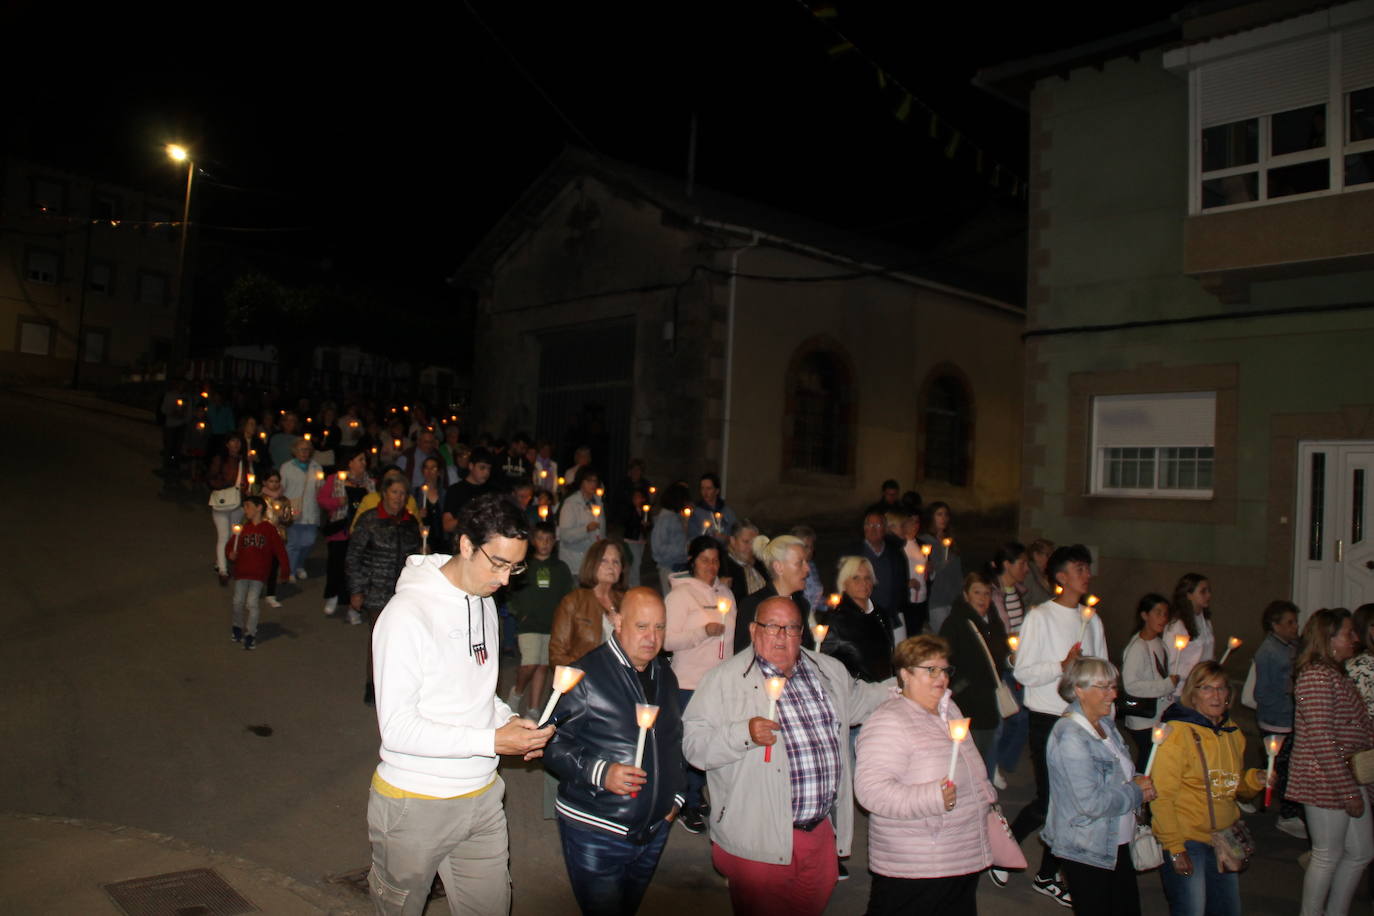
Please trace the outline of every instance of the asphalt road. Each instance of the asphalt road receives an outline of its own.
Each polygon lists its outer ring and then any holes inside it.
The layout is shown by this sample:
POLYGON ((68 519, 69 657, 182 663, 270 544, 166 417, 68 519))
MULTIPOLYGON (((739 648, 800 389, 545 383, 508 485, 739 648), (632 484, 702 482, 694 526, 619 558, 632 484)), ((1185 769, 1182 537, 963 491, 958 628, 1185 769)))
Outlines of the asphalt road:
MULTIPOLYGON (((317 550, 302 590, 288 588, 280 611, 264 607, 260 650, 246 653, 229 641, 229 591, 219 587, 211 570, 214 532, 204 495, 165 490, 154 469, 159 437, 154 426, 0 391, 0 424, 7 446, 0 450, 0 478, 9 482, 9 527, 0 537, 0 579, 4 584, 4 640, 0 642, 0 690, 6 705, 0 720, 0 810, 96 820, 156 832, 249 860, 339 896, 341 912, 367 908, 329 879, 368 865, 365 804, 378 744, 375 717, 361 702, 366 630, 321 615, 323 549, 317 550)), ((506 764, 516 915, 574 913, 553 823, 541 817, 543 777, 537 767, 506 764)), ((642 911, 655 914, 728 913, 726 887, 710 866, 708 839, 676 830, 642 911)), ((1302 874, 1294 860, 1305 845, 1277 833, 1267 817, 1252 819, 1262 848, 1256 866, 1243 879, 1246 910, 1253 915, 1295 913, 1302 874)), ((1005 891, 982 883, 978 902, 983 913, 1060 912, 1019 876, 1005 891)), ((859 817, 851 879, 838 886, 829 913, 862 913, 867 896, 864 819, 859 817)), ((1156 875, 1140 876, 1145 913, 1165 912, 1156 875)), ((1028 797, 1029 765, 1024 765, 1004 797, 1011 813, 1028 797)), ((1033 838, 1025 846, 1033 865, 1040 855, 1033 838)), ((431 903, 429 914, 448 912, 443 903, 431 903)))

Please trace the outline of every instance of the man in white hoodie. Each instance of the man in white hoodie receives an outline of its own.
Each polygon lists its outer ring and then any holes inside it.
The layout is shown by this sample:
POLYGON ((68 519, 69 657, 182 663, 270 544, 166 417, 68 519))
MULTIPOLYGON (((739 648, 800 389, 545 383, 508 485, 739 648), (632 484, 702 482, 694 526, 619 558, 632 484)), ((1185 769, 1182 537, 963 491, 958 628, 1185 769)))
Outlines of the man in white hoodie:
MULTIPOLYGON (((1079 602, 1086 597, 1092 577, 1090 552, 1081 543, 1056 549, 1047 563, 1047 574, 1058 587, 1056 597, 1032 609, 1023 621, 1014 668, 1015 679, 1025 686, 1024 702, 1029 712, 1029 747, 1036 778, 1037 795, 1017 816, 1011 827, 1018 842, 1044 824, 1049 802, 1049 780, 1046 747, 1051 730, 1068 705, 1058 693, 1058 684, 1065 669, 1082 655, 1107 660, 1104 630, 1098 615, 1079 602)), ((1072 905, 1065 883, 1058 877, 1058 859, 1046 845, 1032 888, 1067 907, 1072 905)), ((1006 872, 993 868, 992 880, 1000 885, 1006 884, 1006 872)))
POLYGON ((537 758, 555 730, 518 717, 496 695, 501 630, 491 595, 523 570, 527 544, 527 524, 518 509, 497 495, 475 498, 460 514, 457 555, 411 556, 373 633, 376 708, 381 736, 380 763, 372 779, 367 815, 373 860, 368 879, 378 913, 399 916, 421 916, 436 871, 443 880, 451 913, 508 913, 511 901, 507 824, 503 807, 504 783, 496 772, 499 754, 537 758))

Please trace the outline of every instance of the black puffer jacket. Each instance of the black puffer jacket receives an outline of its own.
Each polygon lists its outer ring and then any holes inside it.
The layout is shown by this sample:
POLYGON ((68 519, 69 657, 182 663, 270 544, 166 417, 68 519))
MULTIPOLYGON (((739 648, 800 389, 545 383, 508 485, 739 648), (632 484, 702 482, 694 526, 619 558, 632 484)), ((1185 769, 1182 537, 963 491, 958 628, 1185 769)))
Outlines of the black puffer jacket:
POLYGON ((865 612, 846 594, 839 606, 832 610, 827 607, 816 612, 817 623, 830 626, 820 650, 842 662, 852 677, 867 682, 879 682, 892 676, 893 636, 886 615, 875 605, 873 612, 865 612))
POLYGON ((635 705, 647 702, 639 677, 614 637, 581 657, 575 664, 586 673, 578 684, 558 701, 555 716, 558 730, 543 752, 547 766, 560 779, 556 808, 558 814, 580 828, 607 832, 642 843, 671 826, 663 819, 684 802, 685 774, 681 745, 683 735, 676 677, 662 658, 653 659, 648 670, 656 682, 655 701, 660 711, 646 738, 642 768, 648 773, 647 782, 636 798, 614 794, 603 788, 605 776, 612 762, 633 765, 639 733, 635 705))
POLYGON ((394 593, 397 580, 409 555, 421 553, 421 536, 419 522, 406 510, 399 516, 385 516, 378 507, 361 514, 355 524, 349 539, 346 560, 346 578, 349 595, 363 594, 365 610, 380 613, 394 593))
POLYGON ((939 634, 949 642, 951 648, 949 662, 957 669, 950 685, 954 700, 961 711, 972 719, 972 728, 983 730, 995 728, 1002 721, 995 695, 1000 678, 993 672, 1004 670, 1008 651, 1007 636, 999 614, 990 606, 987 618, 979 616, 961 596, 955 603, 939 634), (979 635, 986 644, 993 658, 993 664, 989 666, 988 657, 979 641, 979 635))

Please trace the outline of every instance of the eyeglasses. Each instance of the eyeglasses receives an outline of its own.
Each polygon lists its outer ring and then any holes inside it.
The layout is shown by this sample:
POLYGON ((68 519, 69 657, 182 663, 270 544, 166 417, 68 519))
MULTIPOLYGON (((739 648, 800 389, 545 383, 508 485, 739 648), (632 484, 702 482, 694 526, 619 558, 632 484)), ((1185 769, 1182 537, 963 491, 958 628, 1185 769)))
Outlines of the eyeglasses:
POLYGON ((800 625, 786 625, 767 623, 755 623, 764 633, 770 637, 775 637, 785 632, 786 636, 790 638, 800 638, 803 632, 803 627, 800 625))
POLYGON ((952 678, 956 670, 955 666, 948 666, 944 667, 934 666, 913 666, 912 670, 917 670, 924 671, 930 678, 934 679, 943 675, 948 678, 952 678))
POLYGON ((482 547, 478 545, 478 549, 488 561, 495 572, 500 573, 508 573, 511 575, 518 575, 524 572, 528 568, 526 563, 513 563, 502 558, 494 558, 482 547))
POLYGON ((1098 682, 1094 682, 1083 686, 1106 691, 1107 690, 1117 690, 1117 685, 1113 682, 1102 683, 1098 682))
POLYGON ((1215 694, 1229 694, 1231 689, 1229 685, 1211 685, 1205 684, 1197 686, 1197 690, 1215 694))

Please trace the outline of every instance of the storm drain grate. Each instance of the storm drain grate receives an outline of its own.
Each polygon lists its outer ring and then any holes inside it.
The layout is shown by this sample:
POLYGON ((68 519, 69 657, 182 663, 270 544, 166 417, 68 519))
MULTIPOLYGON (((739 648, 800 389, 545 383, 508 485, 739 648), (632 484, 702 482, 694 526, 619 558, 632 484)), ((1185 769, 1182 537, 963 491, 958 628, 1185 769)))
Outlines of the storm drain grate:
POLYGON ((259 911, 257 907, 236 892, 218 873, 211 869, 196 869, 133 879, 102 885, 117 905, 127 916, 228 916, 259 911))

